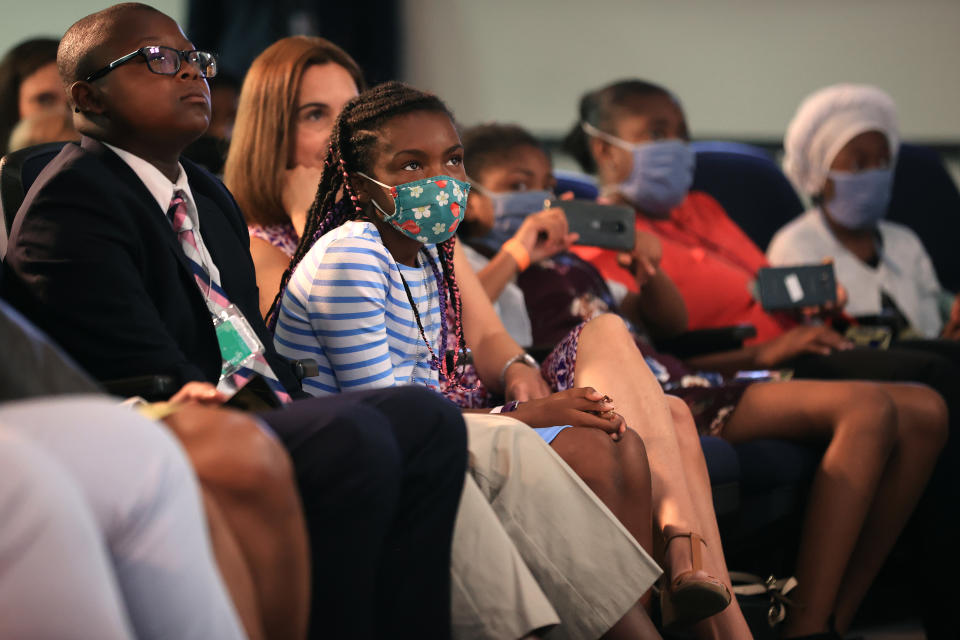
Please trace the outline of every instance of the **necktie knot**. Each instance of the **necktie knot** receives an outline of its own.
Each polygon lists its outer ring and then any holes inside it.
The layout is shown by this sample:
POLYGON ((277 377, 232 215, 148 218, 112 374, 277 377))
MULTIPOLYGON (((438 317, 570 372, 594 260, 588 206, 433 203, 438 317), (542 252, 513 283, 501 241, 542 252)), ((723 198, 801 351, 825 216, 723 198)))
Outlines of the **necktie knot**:
POLYGON ((184 192, 180 190, 176 190, 167 211, 167 215, 175 232, 179 233, 193 228, 192 222, 187 214, 186 198, 184 192))

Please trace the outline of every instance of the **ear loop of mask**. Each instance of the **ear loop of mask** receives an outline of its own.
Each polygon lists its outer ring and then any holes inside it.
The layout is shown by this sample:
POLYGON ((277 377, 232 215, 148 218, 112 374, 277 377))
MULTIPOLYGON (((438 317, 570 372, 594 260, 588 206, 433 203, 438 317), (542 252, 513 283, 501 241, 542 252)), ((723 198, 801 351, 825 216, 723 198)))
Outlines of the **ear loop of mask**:
MULTIPOLYGON (((584 121, 581 124, 581 129, 589 136, 596 137, 627 151, 633 153, 637 145, 629 143, 606 132, 601 130, 588 122, 584 121)), ((601 195, 608 196, 615 194, 619 191, 618 185, 602 185, 600 191, 601 195)))
POLYGON ((600 138, 612 144, 628 151, 632 151, 638 145, 627 142, 594 126, 588 122, 581 122, 581 128, 587 135, 600 138))
MULTIPOLYGON (((387 212, 378 204, 374 198, 371 198, 371 202, 376 209, 382 213, 387 219, 395 216, 397 212, 397 205, 394 199, 394 206, 395 210, 392 214, 387 212)), ((362 172, 357 171, 357 174, 384 188, 388 190, 392 189, 392 187, 377 180, 362 172)))

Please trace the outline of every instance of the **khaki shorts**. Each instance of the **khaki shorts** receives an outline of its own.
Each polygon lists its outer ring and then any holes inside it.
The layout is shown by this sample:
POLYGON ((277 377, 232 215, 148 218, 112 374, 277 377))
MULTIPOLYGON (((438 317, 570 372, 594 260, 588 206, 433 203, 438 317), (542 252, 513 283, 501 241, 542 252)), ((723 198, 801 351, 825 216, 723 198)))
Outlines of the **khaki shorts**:
POLYGON ((454 531, 452 566, 453 637, 459 640, 479 638, 500 639, 521 638, 533 631, 554 626, 547 638, 597 639, 611 628, 658 578, 661 570, 614 516, 567 465, 531 428, 506 416, 467 413, 469 470, 454 531))

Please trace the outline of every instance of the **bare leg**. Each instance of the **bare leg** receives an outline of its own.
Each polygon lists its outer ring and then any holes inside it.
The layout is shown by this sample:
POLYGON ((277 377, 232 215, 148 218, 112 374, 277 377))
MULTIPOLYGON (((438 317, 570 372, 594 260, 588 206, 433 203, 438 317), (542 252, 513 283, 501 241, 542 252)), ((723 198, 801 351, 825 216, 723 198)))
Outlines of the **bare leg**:
POLYGON ((248 416, 235 412, 196 406, 182 409, 165 420, 182 442, 205 490, 213 498, 245 559, 251 575, 266 637, 284 640, 303 638, 306 634, 309 609, 309 552, 302 512, 289 460, 281 445, 248 416))
MULTIPOLYGON (((583 480, 641 545, 650 552, 652 545, 650 490, 650 474, 643 442, 635 433, 627 432, 619 442, 615 442, 603 431, 585 428, 570 428, 562 431, 552 442, 552 447, 583 480)), ((660 637, 646 613, 641 600, 640 600, 602 637, 611 640, 660 637)))
MULTIPOLYGON (((629 427, 640 434, 647 450, 652 479, 652 497, 653 519, 658 532, 669 526, 698 533, 706 539, 704 576, 715 576, 729 584, 711 498, 709 478, 691 415, 682 401, 664 395, 635 345, 632 337, 619 317, 605 314, 588 323, 581 333, 575 375, 575 386, 591 386, 612 397, 619 413, 623 415, 629 427)), ((698 636, 705 638, 751 638, 748 628, 735 601, 719 616, 712 616, 713 623, 698 626, 698 636)), ((689 547, 674 542, 667 549, 665 564, 672 577, 692 568, 689 547)))
MULTIPOLYGON (((706 541, 708 547, 704 554, 706 570, 723 581, 732 592, 732 586, 722 549, 722 543, 714 509, 709 475, 695 423, 687 405, 677 397, 666 395, 673 419, 682 458, 682 467, 687 477, 699 527, 697 531, 706 541)), ((736 599, 733 598, 730 605, 721 612, 697 624, 694 628, 697 637, 721 639, 734 638, 752 638, 751 633, 736 599)))
POLYGON ((850 559, 836 604, 835 614, 837 628, 841 633, 848 628, 860 604, 920 498, 948 435, 946 403, 938 393, 925 386, 901 384, 883 384, 883 388, 892 398, 897 410, 897 446, 887 465, 864 525, 863 532, 850 559))
MULTIPOLYGON (((660 386, 648 368, 621 319, 617 316, 607 314, 590 321, 583 329, 580 337, 575 374, 575 386, 591 386, 613 398, 616 409, 625 419, 629 427, 640 434, 647 450, 651 475, 654 522, 659 531, 669 524, 683 530, 695 530, 698 523, 684 471, 680 465, 681 457, 670 411, 660 386)), ((690 567, 670 567, 675 573, 690 567)))
POLYGON ((732 442, 742 442, 764 437, 829 441, 811 488, 797 563, 798 587, 794 596, 803 606, 791 612, 783 634, 787 637, 827 631, 829 617, 834 612, 843 577, 895 444, 897 432, 897 412, 892 400, 879 386, 870 383, 793 381, 785 383, 759 383, 748 388, 725 428, 723 436, 732 442))

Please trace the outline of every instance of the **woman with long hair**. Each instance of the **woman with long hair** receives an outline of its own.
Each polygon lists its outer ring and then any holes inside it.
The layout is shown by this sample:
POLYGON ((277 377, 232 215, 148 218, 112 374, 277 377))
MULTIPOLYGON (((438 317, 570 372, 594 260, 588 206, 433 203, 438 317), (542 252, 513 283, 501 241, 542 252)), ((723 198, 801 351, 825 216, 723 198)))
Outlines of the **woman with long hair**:
POLYGON ((224 181, 246 217, 251 238, 250 245, 261 296, 261 312, 266 313, 279 288, 280 279, 299 241, 319 181, 331 129, 343 105, 366 87, 361 70, 349 55, 334 44, 320 37, 293 36, 277 41, 255 59, 243 82, 231 141, 224 170, 224 181))

